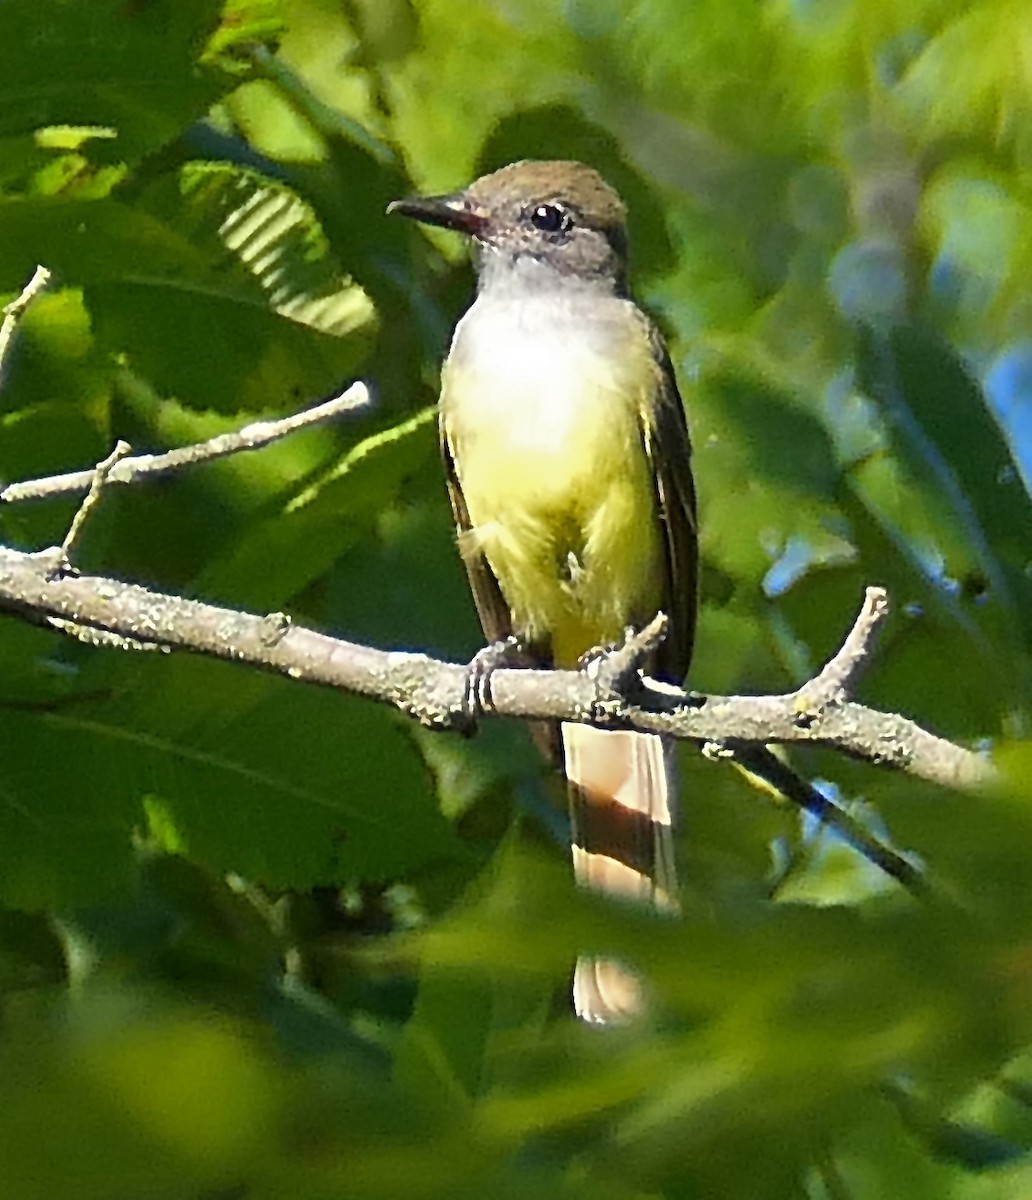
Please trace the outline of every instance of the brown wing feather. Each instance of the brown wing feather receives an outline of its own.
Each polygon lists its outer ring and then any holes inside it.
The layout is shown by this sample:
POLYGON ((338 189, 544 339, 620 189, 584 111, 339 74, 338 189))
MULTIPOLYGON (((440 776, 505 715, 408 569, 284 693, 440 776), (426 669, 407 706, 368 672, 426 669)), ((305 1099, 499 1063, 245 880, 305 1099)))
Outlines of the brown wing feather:
MULTIPOLYGON (((497 580, 485 556, 463 554, 463 559, 475 605, 487 643, 501 642, 512 635, 511 613, 497 580)), ((452 455, 444 419, 439 421, 440 448, 454 521, 459 534, 469 531, 472 525, 452 455)), ((546 759, 557 765, 561 762, 561 744, 558 722, 536 721, 527 723, 532 738, 546 759)), ((523 654, 533 665, 550 665, 550 653, 547 647, 522 645, 523 654)))
POLYGON ((690 459, 691 448, 684 409, 667 351, 659 331, 650 322, 649 335, 653 354, 660 368, 661 384, 654 406, 644 414, 643 442, 652 467, 656 490, 658 513, 663 528, 666 556, 666 573, 663 608, 670 620, 669 631, 657 654, 656 669, 659 675, 677 684, 683 683, 691 660, 698 605, 698 553, 696 499, 690 459))
MULTIPOLYGON (((462 555, 474 601, 485 637, 489 643, 502 641, 510 636, 512 631, 510 610, 502 594, 496 578, 484 556, 462 555)), ((450 502, 456 527, 459 534, 470 531, 472 525, 455 467, 443 418, 439 423, 440 446, 450 502)))

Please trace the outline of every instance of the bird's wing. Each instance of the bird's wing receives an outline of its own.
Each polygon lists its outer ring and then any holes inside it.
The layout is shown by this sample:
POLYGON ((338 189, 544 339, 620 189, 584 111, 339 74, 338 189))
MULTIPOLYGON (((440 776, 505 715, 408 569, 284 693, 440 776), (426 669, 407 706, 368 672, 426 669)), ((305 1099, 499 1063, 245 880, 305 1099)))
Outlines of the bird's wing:
MULTIPOLYGON (((490 642, 500 642, 512 635, 511 614, 495 576, 483 554, 464 554, 462 555, 474 601, 485 637, 490 642)), ((454 521, 459 535, 471 531, 472 525, 450 447, 446 425, 442 417, 439 422, 440 447, 454 521)))
MULTIPOLYGON (((475 605, 487 643, 501 643, 512 635, 511 613, 494 573, 483 553, 462 555, 475 605)), ((450 447, 446 424, 442 416, 439 422, 440 448, 455 525, 459 536, 471 530, 472 525, 450 447)), ((527 721, 531 736, 546 760, 558 765, 561 760, 559 724, 551 721, 527 721)), ((533 665, 549 665, 550 653, 547 647, 520 644, 521 657, 533 665)))
POLYGON ((663 607, 670 623, 666 639, 657 652, 656 669, 660 675, 677 684, 683 683, 692 655, 698 604, 698 546, 695 490, 691 466, 691 448, 685 413, 668 353, 659 330, 650 321, 648 328, 651 350, 659 368, 660 384, 654 404, 642 411, 643 443, 649 459, 655 484, 658 514, 664 537, 666 574, 663 607))

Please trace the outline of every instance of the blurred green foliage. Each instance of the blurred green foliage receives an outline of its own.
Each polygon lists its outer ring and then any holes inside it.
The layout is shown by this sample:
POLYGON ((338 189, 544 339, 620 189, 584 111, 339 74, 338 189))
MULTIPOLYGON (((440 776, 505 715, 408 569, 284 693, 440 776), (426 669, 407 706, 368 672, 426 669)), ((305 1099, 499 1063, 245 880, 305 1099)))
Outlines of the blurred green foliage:
MULTIPOLYGON (((0 292, 12 298, 41 261, 58 279, 25 319, 0 385, 0 475, 8 481, 95 463, 118 437, 155 451, 303 406, 361 374, 379 393, 372 413, 171 479, 108 494, 86 530, 79 565, 255 611, 272 611, 381 645, 466 657, 480 644, 443 497, 432 412, 438 364, 471 282, 458 240, 383 217, 398 194, 451 189, 518 157, 577 157, 595 164, 629 200, 636 292, 665 326, 690 414, 701 503, 705 595, 692 686, 705 691, 787 691, 835 649, 867 583, 887 586, 895 611, 861 698, 998 753, 1007 781, 994 795, 955 796, 827 754, 798 755, 796 763, 872 829, 921 862, 949 900, 918 905, 827 832, 694 753, 684 752, 683 920, 663 921, 574 894, 565 860, 561 803, 521 730, 489 723, 473 743, 432 735, 373 705, 201 660, 98 651, 8 617, 0 625, 0 1198, 158 1198, 505 1197, 1021 1200, 1032 1192, 1032 755, 1027 744, 1032 633, 1032 143, 1031 8, 1014 0, 479 0, 5 0, 0 6, 0 292), (633 958, 655 989, 655 1019, 602 1035, 575 1024, 566 997, 575 952, 596 948, 633 958)), ((72 504, 0 509, 4 542, 32 550, 61 539, 72 504)))

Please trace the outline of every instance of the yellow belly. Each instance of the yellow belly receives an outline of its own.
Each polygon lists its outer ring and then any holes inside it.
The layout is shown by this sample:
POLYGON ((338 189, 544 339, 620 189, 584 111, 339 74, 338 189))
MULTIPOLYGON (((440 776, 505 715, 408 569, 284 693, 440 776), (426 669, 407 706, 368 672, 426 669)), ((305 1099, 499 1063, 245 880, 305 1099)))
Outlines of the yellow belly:
POLYGON ((652 473, 642 440, 642 409, 653 392, 656 369, 644 336, 630 337, 620 354, 611 342, 577 338, 553 326, 521 328, 508 324, 502 337, 477 337, 473 353, 462 342, 465 332, 461 324, 442 378, 442 415, 472 526, 461 542, 462 553, 485 555, 513 615, 514 632, 529 640, 550 642, 556 664, 569 666, 589 648, 618 639, 626 625, 647 622, 662 603, 662 553, 652 473))

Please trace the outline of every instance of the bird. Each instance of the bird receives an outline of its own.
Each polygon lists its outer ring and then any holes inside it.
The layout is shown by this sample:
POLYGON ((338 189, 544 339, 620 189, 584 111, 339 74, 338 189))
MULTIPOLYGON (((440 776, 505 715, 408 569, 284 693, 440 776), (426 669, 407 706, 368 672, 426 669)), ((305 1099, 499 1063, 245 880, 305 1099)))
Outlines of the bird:
MULTIPOLYGON (((688 671, 695 633, 698 589, 697 516, 687 418, 664 339, 628 291, 626 206, 596 170, 581 162, 524 160, 502 167, 454 193, 398 199, 387 210, 460 233, 472 242, 477 281, 475 298, 457 323, 441 373, 439 412, 440 447, 461 556, 485 637, 492 644, 516 641, 523 656, 536 664, 570 669, 663 612, 668 619, 667 634, 646 665, 651 675, 681 686, 688 671)), ((657 734, 564 722, 550 742, 567 779, 576 882, 597 892, 666 910, 678 908, 673 830, 678 787, 673 742, 657 734)), ((647 1008, 647 986, 631 964, 603 953, 582 953, 574 970, 572 997, 576 1014, 591 1025, 619 1025, 638 1018, 647 1008)))

